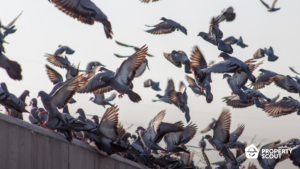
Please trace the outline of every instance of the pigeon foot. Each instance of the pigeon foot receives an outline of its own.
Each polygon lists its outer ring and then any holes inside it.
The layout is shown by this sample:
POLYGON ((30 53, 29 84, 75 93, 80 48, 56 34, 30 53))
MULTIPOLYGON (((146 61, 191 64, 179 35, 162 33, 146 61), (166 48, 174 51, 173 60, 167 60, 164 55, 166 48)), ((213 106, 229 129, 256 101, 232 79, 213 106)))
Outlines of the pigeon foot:
POLYGON ((119 99, 123 97, 125 93, 123 92, 119 94, 118 97, 119 99))
POLYGON ((218 153, 220 154, 218 155, 223 156, 223 153, 221 152, 218 153))

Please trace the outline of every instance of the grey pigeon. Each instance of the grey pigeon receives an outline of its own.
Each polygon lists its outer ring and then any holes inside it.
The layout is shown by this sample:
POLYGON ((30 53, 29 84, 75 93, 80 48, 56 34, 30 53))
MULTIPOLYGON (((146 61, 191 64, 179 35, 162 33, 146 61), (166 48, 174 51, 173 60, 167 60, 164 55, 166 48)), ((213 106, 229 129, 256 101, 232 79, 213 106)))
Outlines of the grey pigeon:
POLYGON ((242 88, 247 95, 252 97, 261 98, 265 99, 267 102, 271 102, 271 99, 267 97, 259 91, 257 90, 252 89, 248 88, 245 86, 242 87, 242 88))
POLYGON ((205 133, 211 130, 212 128, 213 130, 217 122, 217 120, 213 118, 212 117, 212 122, 207 125, 208 126, 199 132, 204 133, 205 133))
POLYGON ((0 67, 6 70, 7 73, 12 79, 17 80, 22 80, 22 74, 21 76, 22 71, 21 67, 19 63, 15 61, 13 61, 9 59, 0 51, 0 67))
MULTIPOLYGON (((262 155, 262 150, 268 151, 267 150, 273 149, 273 151, 279 149, 277 145, 281 142, 280 141, 276 141, 267 144, 261 147, 260 151, 259 152, 257 160, 258 160, 260 166, 264 169, 271 169, 275 168, 278 163, 283 161, 289 158, 289 154, 281 154, 281 157, 279 158, 263 158, 262 155)), ((276 152, 272 154, 274 154, 274 156, 278 156, 279 153, 277 152, 276 152)))
POLYGON ((138 132, 144 145, 145 146, 149 149, 157 150, 161 150, 166 151, 158 145, 158 144, 166 134, 173 132, 180 132, 184 131, 183 127, 175 125, 175 124, 168 123, 162 122, 163 119, 166 114, 166 110, 163 110, 160 112, 150 121, 147 129, 145 129, 142 127, 138 127, 136 131, 138 132))
POLYGON ((281 8, 275 8, 275 3, 276 5, 277 0, 274 0, 273 3, 271 7, 262 0, 260 0, 263 5, 267 8, 268 12, 274 12, 280 9, 281 8))
POLYGON ((179 30, 186 35, 187 35, 187 31, 185 27, 178 23, 170 19, 165 19, 167 18, 163 17, 160 19, 164 21, 156 25, 152 26, 147 26, 150 27, 156 27, 153 29, 145 31, 152 34, 160 35, 161 34, 166 34, 174 32, 176 29, 177 31, 179 30))
POLYGON ((190 59, 191 61, 190 63, 193 75, 194 75, 196 84, 201 88, 201 92, 203 92, 205 90, 206 101, 207 103, 211 103, 213 100, 213 95, 211 92, 211 87, 210 83, 212 82, 211 77, 211 73, 202 73, 202 69, 203 69, 207 68, 207 64, 206 60, 204 56, 197 46, 195 46, 192 52, 192 55, 190 59))
POLYGON ((234 94, 238 95, 240 99, 243 103, 248 103, 248 101, 250 98, 242 89, 241 91, 241 87, 238 85, 241 83, 238 83, 237 78, 233 77, 232 77, 228 74, 224 74, 223 76, 223 80, 225 78, 232 92, 231 94, 233 95, 234 94))
POLYGON ((109 105, 111 106, 113 105, 109 102, 112 101, 116 98, 117 94, 118 93, 113 92, 115 93, 112 93, 110 97, 106 98, 105 98, 104 94, 94 94, 95 97, 91 97, 90 100, 91 101, 96 104, 98 105, 102 105, 105 109, 105 105, 109 105))
POLYGON ((203 32, 201 32, 197 35, 201 37, 206 41, 216 46, 218 46, 218 49, 224 52, 232 54, 230 53, 233 53, 233 49, 231 45, 229 43, 225 43, 225 42, 218 38, 216 40, 207 33, 203 32))
MULTIPOLYGON (((169 152, 180 152, 182 151, 187 152, 187 151, 180 147, 178 146, 182 144, 187 144, 195 135, 197 131, 197 125, 194 123, 193 125, 191 121, 184 129, 184 131, 180 132, 173 132, 168 134, 164 136, 164 141, 166 145, 166 150, 169 152)), ((181 127, 182 127, 182 125, 178 125, 181 127)))
POLYGON ((0 25, 4 30, 5 28, 5 30, 3 34, 4 35, 3 40, 8 34, 12 34, 16 32, 18 30, 13 28, 15 28, 14 24, 20 16, 21 15, 23 11, 19 14, 19 15, 6 26, 0 25))
POLYGON ((269 49, 266 49, 265 47, 264 51, 265 53, 268 57, 268 61, 274 62, 274 60, 275 62, 278 58, 279 57, 274 54, 274 50, 273 49, 270 45, 269 49))
POLYGON ((86 71, 80 70, 82 72, 86 72, 87 76, 88 79, 92 78, 99 70, 100 72, 100 68, 102 67, 104 67, 106 66, 97 61, 92 61, 88 63, 86 67, 86 70, 84 70, 86 71))
POLYGON ((175 90, 174 83, 172 79, 168 79, 167 87, 166 87, 164 95, 162 96, 158 94, 155 96, 159 98, 158 100, 152 100, 153 102, 160 101, 171 104, 170 99, 169 100, 168 94, 170 91, 175 90))
POLYGON ((229 142, 230 136, 229 132, 231 123, 231 116, 228 109, 223 109, 223 110, 220 116, 219 117, 218 121, 217 121, 213 130, 214 132, 213 137, 209 136, 211 135, 206 135, 205 137, 216 150, 220 151, 220 155, 223 155, 227 157, 231 162, 232 163, 236 165, 237 163, 236 159, 235 158, 228 148, 226 146, 227 143, 229 142))
POLYGON ((190 68, 190 61, 188 57, 184 51, 176 51, 174 50, 170 53, 164 53, 164 57, 173 64, 177 67, 180 68, 182 67, 182 64, 186 65, 185 66, 185 73, 191 73, 190 68))
POLYGON ((56 55, 62 55, 64 52, 69 55, 74 54, 75 51, 70 48, 71 47, 59 45, 58 47, 60 47, 55 51, 54 55, 58 56, 56 55))
POLYGON ((140 102, 141 98, 137 93, 133 92, 129 86, 131 85, 134 78, 134 76, 136 72, 142 64, 145 58, 147 53, 148 47, 144 46, 130 57, 124 61, 123 62, 120 67, 116 72, 114 76, 109 76, 105 75, 100 78, 100 82, 101 81, 103 85, 102 84, 101 88, 109 87, 108 86, 120 93, 119 98, 123 96, 126 93, 129 97, 131 101, 136 102, 140 102))
POLYGON ((205 69, 202 69, 202 72, 207 73, 212 73, 210 72, 217 73, 238 73, 245 72, 249 80, 255 83, 256 79, 254 75, 252 74, 250 69, 248 65, 242 61, 234 57, 229 56, 227 53, 223 52, 219 55, 219 57, 223 57, 224 61, 222 62, 217 63, 205 69))
POLYGON ((79 89, 78 93, 92 93, 92 92, 96 94, 102 94, 110 91, 114 89, 109 86, 103 88, 104 83, 100 81, 100 79, 102 76, 106 76, 111 77, 109 76, 114 76, 115 72, 112 71, 103 67, 100 67, 99 70, 100 73, 98 73, 94 75, 90 78, 88 80, 87 84, 83 86, 79 89))
POLYGON ((182 81, 181 80, 179 90, 178 92, 174 90, 170 90, 168 94, 168 98, 169 98, 171 104, 173 104, 177 107, 184 113, 185 113, 185 117, 187 122, 191 121, 190 120, 189 108, 187 104, 188 97, 186 91, 186 87, 182 81))
POLYGON ((113 34, 111 24, 107 18, 107 16, 90 0, 75 0, 77 1, 71 0, 47 0, 50 2, 54 3, 57 8, 66 14, 72 17, 85 24, 93 25, 95 21, 103 24, 105 33, 107 38, 112 40, 112 36, 113 34))
POLYGON ((288 97, 283 97, 280 101, 271 103, 267 103, 263 105, 263 110, 269 114, 270 116, 274 117, 278 117, 290 114, 297 111, 297 114, 300 115, 300 110, 299 112, 300 107, 300 103, 298 100, 294 99, 290 96, 288 97))
POLYGON ((11 113, 11 110, 15 111, 19 113, 25 112, 29 112, 24 108, 28 105, 22 101, 22 100, 18 98, 13 94, 12 94, 9 92, 7 87, 5 83, 3 82, 0 87, 0 104, 3 105, 8 112, 11 113))
POLYGON ((200 32, 197 36, 200 36, 201 37, 206 41, 216 46, 219 44, 209 35, 209 34, 204 32, 200 32))
POLYGON ((189 85, 188 87, 190 87, 193 92, 198 96, 202 96, 200 95, 206 96, 205 92, 202 90, 201 89, 196 83, 195 79, 192 79, 194 78, 187 76, 189 75, 186 75, 186 79, 189 85))
POLYGON ((220 18, 221 16, 220 21, 222 21, 226 20, 228 22, 233 21, 235 19, 236 15, 236 13, 234 13, 234 11, 233 7, 229 7, 225 10, 223 10, 220 16, 220 18))
POLYGON ((234 108, 244 108, 254 105, 254 98, 251 99, 253 100, 248 100, 248 102, 242 101, 239 96, 240 95, 231 95, 233 96, 228 96, 223 98, 223 102, 226 102, 227 106, 230 106, 234 108))
POLYGON ((299 97, 300 95, 300 86, 293 78, 288 75, 286 76, 280 75, 276 75, 270 78, 270 83, 273 82, 275 83, 275 85, 291 93, 299 93, 299 97))
POLYGON ((150 87, 154 90, 157 91, 161 91, 161 89, 159 87, 159 82, 155 82, 150 79, 147 79, 144 83, 144 87, 150 87))
POLYGON ((267 70, 263 69, 259 69, 260 73, 261 72, 259 76, 257 76, 256 82, 251 84, 252 87, 253 85, 253 89, 256 90, 263 88, 267 85, 269 85, 274 81, 271 81, 271 77, 276 76, 274 75, 278 75, 277 73, 267 70))
POLYGON ((239 39, 234 38, 236 37, 231 36, 227 38, 223 41, 226 43, 231 45, 236 44, 236 45, 241 47, 242 48, 248 47, 249 46, 245 44, 244 45, 243 40, 241 36, 240 37, 239 39))
MULTIPOLYGON (((121 46, 124 46, 124 47, 130 47, 133 48, 135 51, 138 51, 140 48, 136 47, 136 46, 127 45, 127 44, 122 43, 118 41, 115 41, 117 44, 121 46)), ((149 56, 149 57, 154 57, 154 56, 148 53, 147 56, 149 56)), ((119 55, 116 55, 117 57, 121 57, 119 55)), ((121 56, 122 57, 122 56, 121 56)), ((129 56, 128 57, 129 57, 129 56)))
MULTIPOLYGON (((145 71, 147 67, 149 71, 150 70, 149 67, 147 58, 145 58, 142 64, 138 70, 136 72, 135 77, 140 77, 145 71)), ((119 58, 127 58, 131 56, 122 56, 117 54, 113 54, 119 58)))
MULTIPOLYGON (((21 119, 22 120, 23 120, 23 116, 22 112, 20 112, 12 108, 13 109, 9 109, 10 116, 21 119)), ((26 99, 27 95, 29 97, 30 92, 27 90, 25 90, 19 97, 19 98, 22 102, 26 104, 27 107, 26 101, 26 99)))

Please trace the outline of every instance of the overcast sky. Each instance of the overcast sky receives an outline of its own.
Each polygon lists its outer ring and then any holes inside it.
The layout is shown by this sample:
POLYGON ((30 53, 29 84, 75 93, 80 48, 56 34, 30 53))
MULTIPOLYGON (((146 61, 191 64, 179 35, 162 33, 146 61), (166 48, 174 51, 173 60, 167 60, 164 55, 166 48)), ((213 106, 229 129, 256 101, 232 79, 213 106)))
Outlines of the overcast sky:
MULTIPOLYGON (((5 44, 6 56, 19 62, 22 67, 23 81, 15 81, 9 78, 5 70, 0 69, 1 81, 6 83, 10 92, 18 96, 26 89, 31 91, 30 96, 26 101, 28 105, 30 99, 36 97, 40 89, 50 93, 53 86, 46 73, 45 64, 48 64, 64 76, 66 71, 51 65, 45 60, 44 53, 53 53, 59 45, 67 45, 76 51, 74 55, 68 56, 71 63, 80 64, 80 68, 84 69, 89 61, 99 61, 114 71, 119 67, 123 60, 115 57, 112 53, 117 53, 121 55, 130 55, 134 53, 133 49, 116 45, 115 40, 128 44, 141 47, 145 44, 149 47, 149 53, 156 56, 148 59, 150 70, 146 70, 142 77, 134 79, 134 91, 140 94, 142 101, 138 103, 131 102, 127 96, 121 99, 116 98, 113 102, 119 106, 119 120, 127 127, 134 123, 134 126, 128 131, 133 133, 138 126, 147 127, 148 123, 157 113, 166 108, 167 112, 164 121, 172 123, 181 120, 186 124, 184 115, 176 106, 158 102, 153 103, 156 94, 163 94, 169 77, 173 79, 177 91, 181 80, 187 85, 185 78, 184 68, 177 68, 163 57, 163 52, 170 52, 174 50, 183 50, 190 57, 192 47, 196 45, 201 49, 207 60, 223 61, 218 56, 220 52, 217 48, 196 35, 201 31, 208 32, 211 18, 220 14, 223 9, 232 6, 237 14, 236 19, 232 22, 222 22, 220 26, 225 38, 232 36, 237 37, 242 36, 244 41, 250 47, 243 49, 233 44, 234 51, 232 55, 244 61, 251 58, 257 49, 272 46, 279 59, 275 62, 268 62, 264 57, 265 63, 259 67, 285 75, 296 76, 287 67, 294 66, 300 73, 299 56, 300 34, 299 9, 300 1, 296 0, 285 1, 281 0, 277 2, 276 7, 282 7, 279 11, 271 13, 257 0, 164 0, 154 3, 144 4, 137 0, 98 0, 94 2, 107 16, 112 25, 114 35, 112 40, 106 39, 102 24, 96 23, 92 26, 83 24, 63 13, 46 0, 35 1, 31 0, 2 0, 0 8, 0 17, 3 25, 7 25, 12 20, 22 11, 24 12, 16 23, 17 32, 4 39, 10 44, 5 44), (171 19, 186 27, 188 32, 187 36, 178 31, 167 35, 153 35, 146 32, 145 24, 152 25, 159 23, 162 16, 171 19), (163 91, 157 92, 143 86, 143 82, 150 78, 155 81, 159 81, 163 91)), ((295 130, 299 127, 299 117, 294 113, 285 117, 272 118, 260 109, 254 106, 244 109, 231 109, 232 116, 231 131, 235 130, 239 123, 245 123, 245 130, 239 140, 249 142, 256 134, 256 144, 261 141, 265 144, 280 139, 284 141, 291 138, 299 138, 299 132, 295 130)), ((229 96, 231 92, 226 81, 222 79, 222 74, 212 74, 212 92, 214 96, 213 103, 207 104, 204 97, 196 97, 192 91, 188 89, 188 104, 190 109, 191 121, 197 123, 199 131, 206 127, 213 117, 217 119, 221 112, 222 108, 227 106, 222 101, 222 97, 229 96)), ((76 118, 75 111, 79 108, 83 108, 87 114, 96 114, 101 116, 105 109, 101 106, 96 105, 89 101, 91 94, 76 94, 74 97, 78 102, 69 106, 71 112, 76 118)), ((279 92, 281 96, 291 96, 298 99, 298 94, 288 93, 272 84, 261 90, 268 97, 273 99, 279 92)), ((295 168, 289 159, 279 164, 277 168, 295 168)), ((215 152, 207 152, 211 162, 223 159, 215 152)), ((203 135, 197 132, 196 136, 187 144, 196 146, 203 135)), ((271 6, 274 0, 264 0, 271 6)), ((253 74, 257 77, 259 73, 257 69, 253 74)), ((40 99, 39 106, 43 106, 40 99)), ((256 160, 248 160, 246 163, 256 160)), ((200 162, 198 166, 204 166, 200 162)))

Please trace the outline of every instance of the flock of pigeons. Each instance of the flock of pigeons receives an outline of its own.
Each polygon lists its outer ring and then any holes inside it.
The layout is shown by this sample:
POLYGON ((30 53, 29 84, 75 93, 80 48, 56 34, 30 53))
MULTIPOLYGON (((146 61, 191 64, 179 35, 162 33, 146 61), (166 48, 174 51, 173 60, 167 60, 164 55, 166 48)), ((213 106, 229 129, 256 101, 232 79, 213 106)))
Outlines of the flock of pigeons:
MULTIPOLYGON (((53 65, 67 70, 65 78, 50 66, 46 64, 46 72, 54 86, 50 94, 40 90, 38 94, 42 101, 43 107, 38 106, 37 98, 31 99, 30 103, 31 111, 26 110, 26 98, 30 93, 27 89, 18 97, 8 91, 6 84, 2 81, 0 89, 0 104, 4 106, 7 115, 23 120, 22 112, 28 112, 31 123, 62 134, 71 142, 74 138, 95 146, 109 155, 118 154, 125 158, 132 160, 151 168, 197 168, 193 161, 194 152, 189 150, 186 145, 195 135, 197 131, 197 126, 190 119, 188 103, 187 88, 184 83, 180 82, 179 90, 176 92, 173 80, 169 78, 164 95, 156 95, 157 99, 152 102, 162 101, 169 104, 173 104, 182 111, 188 124, 184 126, 182 121, 171 123, 163 122, 166 110, 159 112, 149 123, 147 129, 140 126, 136 130, 136 135, 127 133, 118 119, 118 106, 110 103, 117 97, 122 98, 126 93, 132 102, 138 102, 142 100, 139 94, 133 91, 133 80, 143 74, 148 67, 148 61, 146 57, 154 57, 147 53, 148 49, 146 45, 139 47, 132 46, 116 41, 118 45, 134 48, 135 53, 129 56, 114 55, 125 59, 116 72, 108 69, 98 61, 93 61, 88 64, 85 70, 80 70, 78 65, 71 64, 67 56, 76 52, 67 46, 61 46, 52 54, 45 55, 47 61, 53 65), (76 102, 72 97, 77 93, 93 93, 95 97, 90 98, 90 101, 103 106, 109 105, 102 117, 94 116, 88 120, 83 109, 76 110, 80 117, 76 119, 71 116, 67 106, 76 102), (105 99, 104 92, 116 91, 109 97, 105 99), (157 144, 163 139, 167 147, 163 148, 157 144)), ((232 7, 229 7, 216 17, 212 18, 208 33, 202 32, 198 35, 208 42, 216 46, 222 51, 219 56, 225 60, 218 63, 213 62, 208 63, 200 49, 195 45, 190 58, 182 51, 173 51, 169 53, 163 53, 166 59, 180 69, 183 64, 185 73, 194 75, 191 77, 186 74, 186 79, 193 92, 206 98, 206 103, 210 103, 214 100, 210 83, 212 83, 212 73, 222 73, 232 91, 232 95, 223 98, 227 105, 236 108, 244 108, 255 105, 263 110, 273 117, 278 117, 296 112, 300 116, 300 102, 290 96, 277 101, 279 95, 272 100, 257 90, 273 83, 279 87, 291 93, 300 93, 300 78, 281 75, 265 69, 260 69, 261 74, 256 77, 251 73, 264 63, 255 61, 268 55, 268 61, 274 62, 278 59, 272 47, 268 49, 258 49, 250 59, 243 61, 229 55, 233 52, 232 44, 244 48, 248 46, 243 41, 242 37, 238 38, 231 36, 223 40, 223 34, 219 27, 220 22, 225 21, 229 22, 234 20, 236 15, 232 7), (247 86, 248 79, 252 82, 247 86)), ((207 135, 203 137, 199 144, 203 161, 209 169, 218 164, 219 168, 238 169, 246 161, 245 148, 248 144, 238 141, 245 127, 244 123, 240 125, 230 134, 231 120, 231 115, 228 109, 224 109, 217 120, 213 118, 211 123, 200 133, 205 133, 213 129, 213 136, 207 135), (210 163, 205 151, 210 149, 206 148, 206 144, 205 139, 218 151, 220 156, 224 156, 225 160, 220 162, 210 163), (230 149, 236 149, 235 156, 230 149)), ((50 0, 58 9, 84 23, 93 25, 95 21, 102 22, 107 39, 113 37, 112 27, 105 14, 90 0, 50 0)), ((280 162, 288 158, 292 160, 294 165, 300 167, 300 139, 291 139, 282 143, 277 141, 261 146, 258 159, 260 166, 265 169, 272 169, 280 162), (261 150, 266 149, 277 149, 286 147, 295 148, 291 154, 285 154, 279 159, 262 159, 261 150)), ((5 51, 3 44, 7 43, 5 37, 16 32, 14 24, 21 14, 6 26, 0 24, 0 67, 4 68, 12 79, 22 80, 22 68, 17 62, 10 60, 4 55, 5 51)), ((153 26, 147 26, 155 28, 145 31, 152 34, 167 34, 179 30, 187 35, 187 29, 175 21, 162 17, 163 22, 153 26)), ((161 91, 159 83, 149 79, 144 82, 144 88, 150 87, 156 91, 161 91)), ((271 7, 261 0, 271 13, 280 9, 275 7, 276 0, 271 7)), ((258 168, 250 162, 248 169, 258 168)), ((146 4, 152 0, 140 0, 146 4)), ((299 74, 294 69, 290 68, 294 73, 299 74)))

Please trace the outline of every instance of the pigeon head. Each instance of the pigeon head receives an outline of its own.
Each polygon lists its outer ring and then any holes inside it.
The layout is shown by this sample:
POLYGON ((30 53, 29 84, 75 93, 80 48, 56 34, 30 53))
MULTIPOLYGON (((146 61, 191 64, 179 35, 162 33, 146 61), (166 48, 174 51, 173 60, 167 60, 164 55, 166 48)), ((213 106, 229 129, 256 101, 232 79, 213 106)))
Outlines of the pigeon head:
POLYGON ((45 92, 43 91, 41 91, 39 92, 37 97, 41 97, 42 100, 49 98, 49 95, 45 92))
POLYGON ((62 45, 58 45, 59 48, 63 46, 62 45))
POLYGON ((31 93, 27 90, 26 89, 23 93, 24 97, 25 96, 31 97, 28 95, 31 93))
POLYGON ((76 112, 77 113, 82 117, 85 119, 86 119, 85 113, 83 109, 79 108, 76 112))
POLYGON ((95 66, 101 66, 105 67, 106 66, 97 61, 93 62, 95 63, 95 66))
POLYGON ((226 60, 231 57, 226 53, 225 52, 221 52, 219 56, 219 57, 223 57, 224 60, 226 60))
POLYGON ((93 101, 94 101, 94 97, 92 97, 88 100, 93 101))
POLYGON ((163 16, 160 20, 166 21, 167 19, 164 17, 163 16))
POLYGON ((125 133, 122 138, 123 139, 127 140, 130 136, 131 138, 131 134, 129 133, 125 133))
POLYGON ((29 106, 37 107, 37 99, 36 98, 32 98, 29 104, 29 106))
POLYGON ((100 81, 102 81, 106 83, 109 83, 111 79, 110 77, 106 76, 101 76, 100 79, 100 81))
POLYGON ((229 80, 227 79, 231 78, 231 75, 230 75, 226 73, 227 74, 223 74, 223 79, 229 80))
POLYGON ((99 124, 99 117, 97 115, 93 115, 95 116, 92 116, 92 118, 96 124, 99 124))
POLYGON ((159 98, 159 99, 163 97, 164 96, 162 96, 159 94, 158 94, 155 96, 159 98))
POLYGON ((136 133, 141 133, 146 130, 142 127, 140 126, 139 126, 136 131, 136 133))
POLYGON ((209 135, 205 135, 204 139, 211 140, 212 140, 212 137, 209 135))
POLYGON ((208 34, 204 32, 201 32, 197 35, 200 36, 203 38, 208 34))

